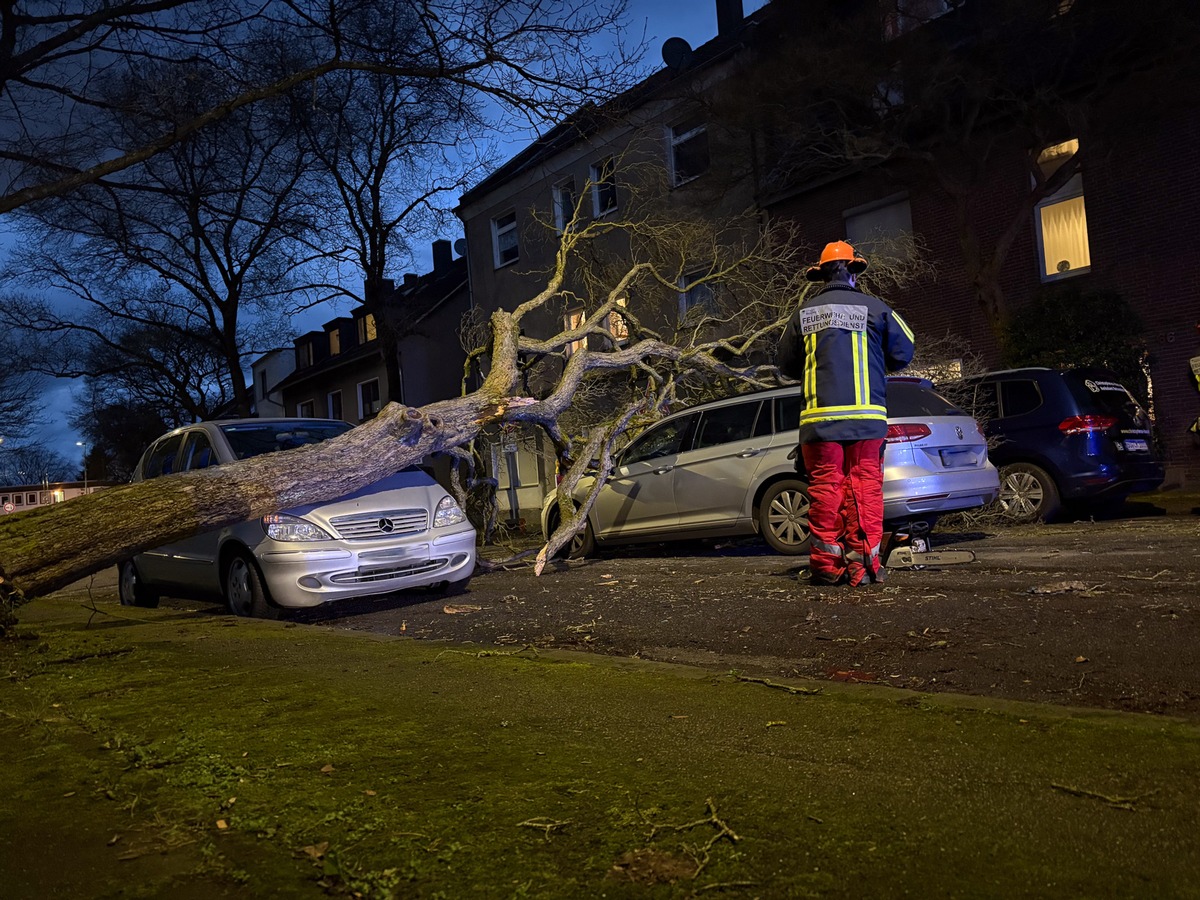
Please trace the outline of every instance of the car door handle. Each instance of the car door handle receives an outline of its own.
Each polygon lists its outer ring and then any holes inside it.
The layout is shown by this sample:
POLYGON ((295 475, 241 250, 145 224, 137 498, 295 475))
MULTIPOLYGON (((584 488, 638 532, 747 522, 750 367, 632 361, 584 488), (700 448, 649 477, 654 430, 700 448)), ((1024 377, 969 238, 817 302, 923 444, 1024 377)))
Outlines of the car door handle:
POLYGON ((655 474, 665 474, 673 470, 674 466, 665 466, 653 470, 655 474))
POLYGON ((741 452, 742 453, 737 454, 739 458, 749 458, 759 454, 764 451, 760 448, 756 449, 748 449, 741 452))

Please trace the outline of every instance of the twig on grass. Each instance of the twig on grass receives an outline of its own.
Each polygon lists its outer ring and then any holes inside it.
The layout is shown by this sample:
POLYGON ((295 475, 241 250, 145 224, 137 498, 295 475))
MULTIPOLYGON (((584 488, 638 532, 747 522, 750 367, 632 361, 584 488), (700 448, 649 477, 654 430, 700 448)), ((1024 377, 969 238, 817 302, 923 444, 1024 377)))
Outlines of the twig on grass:
POLYGON ((822 689, 818 688, 813 688, 792 686, 776 683, 768 679, 742 675, 735 673, 730 673, 737 681, 759 684, 772 688, 783 690, 794 695, 816 695, 822 693, 822 689))

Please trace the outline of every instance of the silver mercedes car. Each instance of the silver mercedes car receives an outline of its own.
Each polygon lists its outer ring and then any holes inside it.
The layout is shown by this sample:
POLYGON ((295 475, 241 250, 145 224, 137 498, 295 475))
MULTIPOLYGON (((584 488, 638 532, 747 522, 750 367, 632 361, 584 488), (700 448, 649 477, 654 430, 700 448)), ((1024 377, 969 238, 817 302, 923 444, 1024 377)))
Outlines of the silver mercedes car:
MULTIPOLYGON (((473 574, 476 558, 476 532, 457 502, 423 470, 410 468, 336 500, 288 509, 139 554, 119 564, 119 598, 124 605, 157 606, 161 594, 173 592, 221 597, 236 616, 275 617, 280 608, 310 607, 334 600, 437 585, 452 593, 464 588, 473 574)), ((161 437, 144 452, 132 478, 139 481, 231 463, 237 460, 323 441, 347 431, 353 426, 338 420, 284 418, 211 421, 179 428, 161 437)))
MULTIPOLYGON (((794 457, 803 392, 796 386, 712 401, 668 416, 637 437, 618 455, 611 475, 597 497, 584 527, 571 544, 569 555, 586 556, 605 544, 760 534, 773 549, 784 554, 807 554, 810 542, 808 484, 794 457)), ((888 422, 884 461, 884 512, 887 528, 918 534, 928 530, 941 514, 983 506, 998 497, 998 471, 989 461, 985 439, 975 419, 933 390, 928 380, 910 377, 891 377, 887 388, 888 422)), ((547 537, 559 526, 559 509, 553 492, 542 507, 542 528, 547 537)), ((578 485, 574 498, 582 501, 595 481, 585 476, 578 485)))

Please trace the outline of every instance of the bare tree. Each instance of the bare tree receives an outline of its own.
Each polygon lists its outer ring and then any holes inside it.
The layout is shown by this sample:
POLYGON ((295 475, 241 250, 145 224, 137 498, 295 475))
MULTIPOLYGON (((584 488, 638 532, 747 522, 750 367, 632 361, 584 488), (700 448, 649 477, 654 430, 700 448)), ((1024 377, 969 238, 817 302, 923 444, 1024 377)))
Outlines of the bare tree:
POLYGON ((344 27, 363 11, 380 5, 359 0, 277 0, 263 4, 239 0, 18 0, 5 4, 0 21, 0 175, 0 214, 39 200, 64 195, 143 163, 232 113, 341 71, 369 71, 418 82, 455 85, 515 110, 534 122, 555 120, 586 101, 617 93, 631 83, 637 58, 622 45, 610 53, 589 52, 593 36, 614 34, 624 15, 624 0, 592 4, 563 0, 399 0, 390 6, 409 10, 403 33, 382 29, 367 33, 344 27), (140 108, 148 115, 146 130, 113 144, 92 140, 96 126, 115 111, 107 87, 129 67, 150 61, 198 72, 201 84, 219 85, 200 107, 181 115, 159 92, 148 92, 140 108), (266 37, 293 50, 290 55, 262 54, 266 37), (231 71, 239 74, 232 85, 223 76, 231 71))
MULTIPOLYGON (((175 541, 191 534, 291 506, 353 491, 436 452, 456 452, 493 424, 518 421, 543 430, 556 448, 564 473, 564 491, 577 481, 594 455, 603 458, 635 416, 659 409, 685 386, 720 378, 761 386, 773 384, 773 365, 754 348, 768 348, 803 289, 791 236, 747 218, 716 230, 693 220, 594 220, 563 231, 554 264, 539 292, 513 310, 497 310, 489 316, 489 343, 474 354, 488 361, 483 384, 463 396, 411 410, 390 403, 378 417, 325 444, 178 476, 114 488, 64 504, 0 520, 0 584, 11 607, 144 549, 175 541), (738 294, 739 318, 724 336, 686 325, 673 341, 649 324, 664 294, 677 297, 677 273, 684 256, 701 248, 711 255, 706 280, 715 287, 743 283, 754 288, 738 294), (603 284, 592 280, 587 315, 576 327, 540 338, 524 334, 523 327, 562 302, 580 277, 580 260, 592 260, 597 244, 621 236, 635 251, 619 269, 610 268, 603 284), (594 426, 580 447, 558 424, 585 383, 615 378, 629 383, 624 402, 609 420, 594 426), (628 337, 614 340, 612 315, 621 315, 628 337), (524 360, 542 359, 536 378, 524 378, 524 360), (38 539, 48 528, 61 537, 53 542, 38 539)), ((539 571, 580 521, 570 512, 540 559, 539 571)))
POLYGON ((24 437, 39 418, 38 390, 39 386, 38 379, 24 363, 24 354, 21 347, 6 334, 0 337, 0 438, 11 443, 24 437))
MULTIPOLYGON (((168 387, 176 400, 203 413, 214 385, 227 391, 243 415, 252 407, 242 365, 245 357, 275 345, 294 256, 290 248, 313 227, 306 198, 298 188, 307 171, 308 155, 282 99, 240 110, 117 178, 106 179, 61 198, 25 206, 18 214, 24 245, 5 273, 30 285, 55 290, 72 299, 56 302, 0 301, 0 314, 8 325, 51 335, 61 352, 44 356, 40 370, 62 376, 113 374, 123 367, 157 389, 168 387), (187 364, 201 361, 218 365, 197 375, 187 364)), ((115 100, 156 88, 188 70, 153 65, 124 79, 115 89, 115 100)), ((134 113, 113 117, 114 141, 145 128, 145 116, 134 113)), ((200 102, 184 77, 170 92, 177 105, 189 109, 200 102)))

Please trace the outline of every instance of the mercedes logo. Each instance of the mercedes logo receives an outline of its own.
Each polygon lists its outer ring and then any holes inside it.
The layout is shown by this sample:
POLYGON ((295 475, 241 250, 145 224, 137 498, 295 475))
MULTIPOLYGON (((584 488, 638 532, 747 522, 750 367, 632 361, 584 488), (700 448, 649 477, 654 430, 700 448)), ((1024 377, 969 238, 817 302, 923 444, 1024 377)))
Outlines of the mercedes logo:
POLYGON ((964 434, 963 429, 959 426, 955 426, 955 432, 958 439, 961 440, 964 438, 964 434))
POLYGON ((390 518, 380 518, 378 522, 378 529, 384 533, 392 533, 394 529, 394 524, 390 518))

